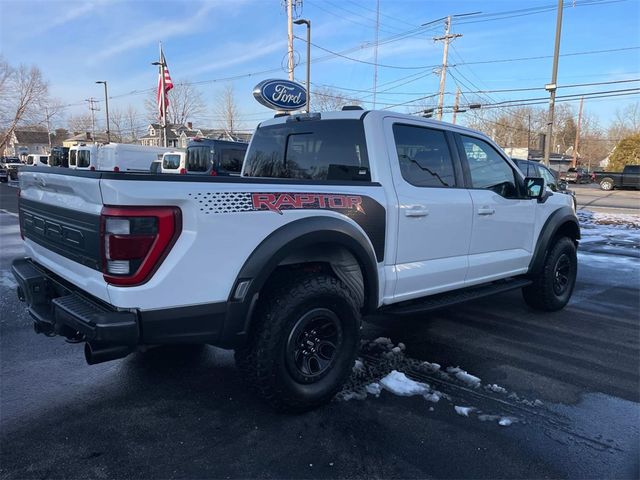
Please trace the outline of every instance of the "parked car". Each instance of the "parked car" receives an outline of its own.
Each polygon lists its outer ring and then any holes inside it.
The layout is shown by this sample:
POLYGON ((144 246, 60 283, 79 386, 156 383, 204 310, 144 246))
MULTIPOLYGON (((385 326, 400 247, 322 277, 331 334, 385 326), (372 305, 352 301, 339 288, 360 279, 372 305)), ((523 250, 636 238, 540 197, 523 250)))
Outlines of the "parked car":
POLYGON ((26 161, 26 165, 31 166, 45 167, 49 167, 49 155, 41 154, 29 154, 26 161))
POLYGON ((640 165, 628 165, 624 167, 622 172, 596 172, 594 181, 600 184, 600 188, 603 190, 612 190, 616 188, 625 188, 640 189, 640 165))
POLYGON ((69 167, 73 169, 121 172, 148 172, 152 162, 161 158, 162 154, 170 150, 169 148, 148 146, 133 144, 110 143, 106 144, 91 144, 74 146, 70 148, 69 167))
POLYGON ((582 184, 585 183, 591 183, 591 176, 588 171, 582 168, 576 168, 570 167, 567 171, 560 174, 560 180, 570 183, 582 184))
POLYGON ((545 185, 555 192, 571 195, 573 202, 574 210, 578 209, 574 191, 567 188, 567 183, 563 181, 559 181, 559 176, 558 172, 551 170, 539 162, 514 158, 513 160, 526 177, 542 177, 545 181, 545 185))
POLYGON ((187 147, 186 158, 186 174, 213 175, 240 175, 244 158, 248 143, 217 140, 203 139, 195 139, 190 141, 187 147))
MULTIPOLYGON (((570 299, 576 281, 579 226, 569 195, 553 195, 538 177, 525 177, 512 160, 485 134, 456 125, 387 111, 343 111, 281 116, 261 123, 252 138, 240 176, 154 175, 26 168, 20 175, 19 219, 26 254, 13 262, 12 270, 19 286, 18 292, 35 321, 35 332, 85 343, 85 358, 91 364, 124 357, 141 346, 177 343, 210 344, 234 350, 238 366, 265 400, 279 409, 301 411, 329 402, 352 372, 360 340, 362 318, 375 313, 390 315, 414 314, 513 289, 521 289, 526 303, 538 311, 561 310, 570 299)), ((202 165, 210 168, 208 153, 202 165)))
POLYGON ((185 174, 187 173, 186 166, 186 157, 187 155, 185 151, 171 151, 163 154, 162 158, 161 167, 161 173, 185 174))
POLYGON ((23 165, 17 157, 0 157, 0 182, 6 183, 14 177, 15 177, 18 167, 23 165))

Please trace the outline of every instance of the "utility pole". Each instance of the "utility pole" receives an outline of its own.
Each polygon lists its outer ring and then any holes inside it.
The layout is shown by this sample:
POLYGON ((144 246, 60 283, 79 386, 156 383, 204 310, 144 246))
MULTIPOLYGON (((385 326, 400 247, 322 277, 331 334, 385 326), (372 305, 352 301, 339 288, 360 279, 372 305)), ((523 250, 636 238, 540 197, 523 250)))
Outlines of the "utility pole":
POLYGON ((557 74, 559 54, 561 34, 563 9, 563 0, 558 0, 557 18, 556 27, 554 54, 551 83, 545 86, 545 88, 550 94, 547 131, 547 137, 545 142, 544 159, 544 165, 548 167, 549 166, 549 162, 553 132, 554 113, 556 92, 557 88, 557 74))
POLYGON ((97 81, 94 83, 99 84, 103 84, 104 86, 105 101, 106 117, 106 128, 107 142, 110 143, 110 122, 109 117, 108 98, 108 94, 107 81, 97 81))
POLYGON ((50 123, 50 119, 48 107, 45 107, 46 122, 48 137, 49 148, 49 152, 51 152, 52 145, 51 140, 50 123))
POLYGON ((84 100, 89 103, 89 108, 91 113, 92 125, 92 140, 95 144, 96 141, 95 134, 95 111, 99 111, 99 108, 93 106, 96 102, 96 101, 93 97, 89 97, 91 98, 84 100))
POLYGON ((460 90, 459 86, 456 90, 456 91, 453 110, 452 121, 453 124, 456 124, 456 119, 458 111, 459 106, 460 90))
POLYGON ((530 156, 531 145, 530 141, 531 135, 531 115, 529 112, 528 117, 528 121, 527 150, 527 160, 530 159, 531 154, 530 156))
POLYGON ((293 4, 294 0, 286 0, 287 4, 288 33, 288 79, 292 81, 294 80, 294 60, 293 37, 293 4))
POLYGON ((377 0, 376 5, 376 19, 374 47, 374 69, 373 92, 373 109, 376 110, 377 86, 378 67, 377 65, 378 57, 379 35, 379 22, 380 6, 380 2, 381 1, 377 0))
POLYGON ((583 107, 584 97, 581 97, 577 126, 576 127, 576 134, 573 152, 572 167, 575 168, 577 164, 577 156, 579 144, 579 141, 581 126, 583 107))
POLYGON ((311 36, 311 21, 306 19, 297 19, 294 23, 298 25, 306 25, 307 37, 307 45, 306 76, 306 93, 307 97, 306 106, 306 112, 310 114, 310 70, 311 58, 310 54, 311 36))
POLYGON ((445 20, 445 35, 441 37, 435 37, 434 41, 444 41, 443 60, 440 75, 440 80, 437 113, 437 119, 442 120, 445 87, 447 63, 448 59, 448 51, 450 40, 463 36, 460 34, 451 34, 450 32, 452 16, 448 16, 445 20))

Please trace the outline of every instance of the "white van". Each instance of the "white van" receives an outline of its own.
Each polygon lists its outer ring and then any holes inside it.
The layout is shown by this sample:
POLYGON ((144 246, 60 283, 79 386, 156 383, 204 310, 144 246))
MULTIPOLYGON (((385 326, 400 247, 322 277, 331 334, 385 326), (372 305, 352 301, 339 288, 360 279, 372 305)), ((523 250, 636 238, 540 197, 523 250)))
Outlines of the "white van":
POLYGON ((150 168, 152 162, 161 158, 164 153, 172 150, 168 148, 147 146, 132 144, 109 143, 109 144, 78 145, 70 148, 69 167, 81 170, 93 170, 123 172, 149 172, 150 168))
POLYGON ((161 173, 185 174, 187 173, 186 166, 186 151, 171 151, 163 154, 162 159, 161 173))
POLYGON ((28 154, 26 164, 29 166, 40 166, 49 167, 49 155, 39 154, 28 154))

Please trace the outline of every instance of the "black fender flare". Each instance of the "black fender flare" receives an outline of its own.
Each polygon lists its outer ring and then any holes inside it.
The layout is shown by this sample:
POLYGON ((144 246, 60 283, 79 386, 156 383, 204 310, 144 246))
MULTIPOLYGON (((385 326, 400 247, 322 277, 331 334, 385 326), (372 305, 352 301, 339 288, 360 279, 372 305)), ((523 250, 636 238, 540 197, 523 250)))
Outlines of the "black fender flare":
POLYGON ((227 302, 227 313, 220 340, 217 344, 223 347, 232 348, 242 345, 246 339, 249 330, 253 312, 258 300, 259 294, 269 277, 281 262, 293 251, 319 244, 335 244, 345 247, 354 255, 362 270, 364 282, 365 303, 364 311, 374 311, 378 305, 378 290, 379 286, 376 256, 371 244, 367 237, 358 229, 344 220, 326 216, 318 216, 299 219, 287 224, 274 231, 259 244, 246 261, 237 276, 227 302), (249 280, 249 287, 241 299, 235 299, 238 284, 249 280))
POLYGON ((529 265, 528 274, 533 274, 537 273, 542 269, 547 252, 553 240, 561 229, 568 229, 569 236, 576 242, 580 239, 580 232, 579 223, 575 213, 572 208, 568 206, 564 206, 553 212, 548 218, 542 228, 536 244, 532 258, 529 265))

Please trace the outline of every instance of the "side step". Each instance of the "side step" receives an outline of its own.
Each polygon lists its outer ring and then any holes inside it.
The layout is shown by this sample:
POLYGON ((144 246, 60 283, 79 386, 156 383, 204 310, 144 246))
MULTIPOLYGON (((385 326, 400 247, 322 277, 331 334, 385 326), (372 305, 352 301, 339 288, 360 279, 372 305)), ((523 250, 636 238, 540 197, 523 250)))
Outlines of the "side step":
POLYGON ((428 311, 446 307, 492 295, 497 294, 524 287, 532 284, 531 280, 518 278, 506 281, 501 281, 449 292, 439 294, 386 306, 381 308, 380 311, 387 314, 406 315, 428 311))

